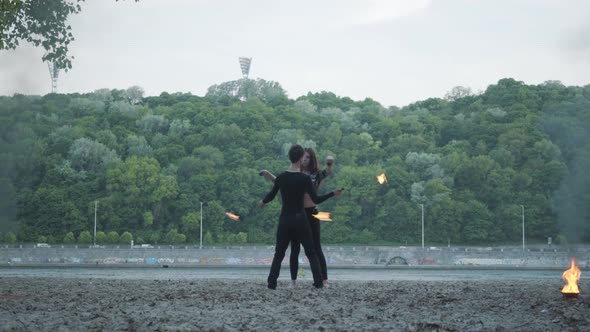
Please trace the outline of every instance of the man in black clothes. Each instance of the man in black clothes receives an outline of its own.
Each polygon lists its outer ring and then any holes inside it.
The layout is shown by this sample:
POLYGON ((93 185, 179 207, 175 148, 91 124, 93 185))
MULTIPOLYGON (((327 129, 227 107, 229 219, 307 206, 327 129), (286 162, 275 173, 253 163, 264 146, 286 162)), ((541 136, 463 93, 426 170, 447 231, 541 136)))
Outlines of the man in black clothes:
POLYGON ((304 149, 297 144, 291 147, 288 155, 292 164, 287 171, 278 175, 270 192, 259 203, 259 207, 263 208, 265 204, 273 200, 279 190, 281 191, 282 206, 277 233, 275 252, 268 280, 268 288, 276 289, 278 276, 279 277, 281 264, 288 246, 292 239, 297 240, 302 244, 309 261, 315 287, 319 289, 323 286, 318 257, 314 249, 312 234, 309 223, 306 218, 303 201, 304 195, 307 192, 314 203, 318 204, 336 195, 340 195, 343 189, 339 189, 322 196, 318 196, 309 176, 300 172, 301 164, 304 154, 304 149))

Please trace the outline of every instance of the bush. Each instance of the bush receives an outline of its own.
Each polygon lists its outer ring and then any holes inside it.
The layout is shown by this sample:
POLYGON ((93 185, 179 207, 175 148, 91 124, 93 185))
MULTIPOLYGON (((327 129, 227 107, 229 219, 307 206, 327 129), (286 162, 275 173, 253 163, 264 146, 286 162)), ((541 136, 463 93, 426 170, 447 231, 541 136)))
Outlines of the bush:
POLYGON ((220 232, 217 233, 216 232, 214 237, 212 237, 212 242, 207 243, 210 245, 217 244, 221 244, 225 243, 226 237, 224 233, 220 232))
POLYGON ((54 244, 58 242, 57 241, 56 238, 52 235, 48 235, 46 238, 46 243, 50 244, 54 244))
POLYGON ((119 243, 124 244, 130 244, 133 239, 133 237, 131 233, 127 231, 122 234, 121 235, 119 239, 119 243))
POLYGON ((236 237, 236 242, 241 245, 244 244, 246 244, 248 240, 248 234, 244 232, 239 232, 236 237))
POLYGON ((165 240, 166 243, 171 244, 181 244, 185 242, 186 241, 186 237, 185 235, 180 233, 175 229, 171 229, 166 235, 165 240))
POLYGON ((154 231, 149 237, 149 242, 150 240, 152 244, 158 244, 161 238, 161 234, 157 231, 154 231))
POLYGON ((186 242, 186 236, 184 234, 180 233, 178 233, 174 239, 174 244, 182 244, 186 242))
POLYGON ((227 235, 225 239, 226 243, 230 245, 241 245, 247 243, 247 233, 243 232, 239 232, 238 234, 227 234, 227 235))
POLYGON ((556 236, 555 243, 559 245, 566 245, 568 244, 568 240, 567 239, 564 235, 560 234, 556 236))
POLYGON ((107 238, 106 234, 102 231, 100 231, 96 233, 96 243, 99 244, 106 244, 107 242, 107 238))
POLYGON ((63 243, 66 244, 71 244, 75 243, 75 237, 73 233, 74 232, 68 232, 63 239, 63 243))
POLYGON ((91 244, 93 240, 93 238, 89 231, 84 231, 80 233, 78 237, 78 243, 81 244, 91 244))
POLYGON ((15 234, 12 232, 8 232, 4 237, 4 242, 8 244, 12 244, 16 243, 17 239, 15 234))
MULTIPOLYGON (((203 238, 203 246, 211 246, 215 243, 213 243, 213 238, 211 233, 210 232, 206 232, 203 238)), ((200 239, 199 240, 200 242, 200 239)))
POLYGON ((363 244, 367 245, 371 244, 377 239, 376 235, 372 232, 365 228, 357 237, 357 241, 359 244, 363 244))
POLYGON ((40 243, 47 243, 47 237, 40 235, 39 237, 38 235, 37 242, 40 243))
POLYGON ((116 231, 112 231, 108 233, 107 232, 106 238, 107 236, 107 242, 110 244, 115 244, 119 243, 119 235, 116 231))

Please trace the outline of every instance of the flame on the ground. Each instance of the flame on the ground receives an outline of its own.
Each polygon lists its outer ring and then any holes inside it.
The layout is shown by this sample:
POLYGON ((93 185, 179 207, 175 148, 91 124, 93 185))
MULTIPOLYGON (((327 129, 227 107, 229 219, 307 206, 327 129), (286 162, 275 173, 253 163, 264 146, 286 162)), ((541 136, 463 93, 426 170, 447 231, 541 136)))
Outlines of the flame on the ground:
POLYGON ((240 216, 232 213, 230 212, 226 212, 225 214, 230 218, 237 221, 238 220, 240 219, 240 216))
POLYGON ((570 268, 564 272, 562 276, 563 280, 568 283, 562 288, 562 293, 574 293, 578 294, 580 292, 578 287, 577 282, 581 277, 581 272, 580 268, 576 265, 574 257, 571 260, 570 268))
POLYGON ((313 215, 313 216, 322 221, 332 221, 331 217, 331 213, 329 212, 318 212, 318 213, 313 215))
POLYGON ((383 184, 387 182, 387 178, 385 174, 386 173, 382 173, 376 177, 379 184, 383 184))

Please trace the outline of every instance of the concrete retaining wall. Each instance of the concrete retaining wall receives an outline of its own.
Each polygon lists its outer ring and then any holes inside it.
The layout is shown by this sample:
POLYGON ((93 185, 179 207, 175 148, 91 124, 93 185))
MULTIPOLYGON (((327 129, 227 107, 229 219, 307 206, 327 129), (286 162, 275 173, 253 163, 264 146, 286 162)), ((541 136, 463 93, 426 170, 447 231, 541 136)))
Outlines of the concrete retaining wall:
MULTIPOLYGON (((340 266, 457 266, 554 267, 563 267, 568 265, 571 257, 575 257, 579 265, 583 268, 590 267, 590 247, 566 248, 535 248, 524 251, 517 247, 493 248, 444 248, 354 247, 346 246, 342 247, 330 246, 323 249, 329 265, 340 266)), ((159 247, 146 249, 128 248, 64 248, 60 247, 44 248, 0 248, 0 265, 49 265, 53 264, 66 265, 115 265, 119 264, 136 265, 202 266, 206 265, 243 266, 270 265, 274 252, 274 247, 249 247, 202 248, 184 247, 179 248, 159 247)), ((299 259, 301 264, 308 263, 302 249, 299 259)), ((288 264, 288 254, 282 264, 288 264)))

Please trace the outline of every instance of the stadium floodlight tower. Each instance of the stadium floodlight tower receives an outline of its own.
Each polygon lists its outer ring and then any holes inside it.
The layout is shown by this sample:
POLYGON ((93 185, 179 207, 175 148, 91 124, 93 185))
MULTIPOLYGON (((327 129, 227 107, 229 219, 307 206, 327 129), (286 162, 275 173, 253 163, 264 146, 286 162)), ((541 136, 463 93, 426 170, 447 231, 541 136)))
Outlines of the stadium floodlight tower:
POLYGON ((239 61, 241 70, 243 77, 247 79, 249 74, 252 58, 243 57, 239 57, 239 61))
POLYGON ((48 66, 52 85, 51 93, 57 93, 57 82, 59 74, 59 68, 55 62, 48 62, 48 66))

